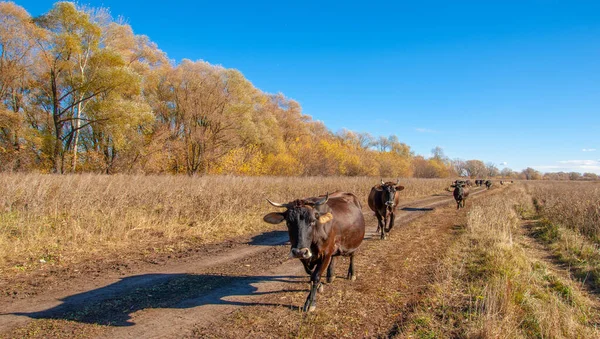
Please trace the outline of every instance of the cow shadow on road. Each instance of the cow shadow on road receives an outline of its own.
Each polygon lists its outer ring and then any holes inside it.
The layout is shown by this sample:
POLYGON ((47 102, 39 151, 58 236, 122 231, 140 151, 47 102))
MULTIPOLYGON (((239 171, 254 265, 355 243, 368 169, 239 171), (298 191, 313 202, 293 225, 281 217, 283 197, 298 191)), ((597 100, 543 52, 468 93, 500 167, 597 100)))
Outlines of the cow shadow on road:
POLYGON ((403 211, 416 212, 421 212, 431 211, 435 209, 433 208, 419 208, 409 207, 406 207, 399 209, 403 211))
POLYGON ((3 313, 12 315, 25 316, 35 319, 61 319, 85 323, 119 327, 136 325, 131 319, 131 315, 139 310, 161 308, 184 309, 207 305, 221 305, 252 306, 261 305, 281 307, 296 309, 298 305, 273 304, 252 301, 249 297, 270 294, 301 291, 307 288, 299 284, 308 282, 308 276, 230 276, 203 274, 145 274, 124 278, 112 284, 100 288, 69 296, 60 300, 61 304, 48 309, 27 313, 21 312, 3 313), (259 292, 256 284, 265 282, 287 282, 281 290, 259 292))
POLYGON ((285 243, 289 241, 289 236, 287 230, 272 230, 274 231, 265 232, 253 237, 248 243, 250 245, 257 245, 270 246, 285 243))

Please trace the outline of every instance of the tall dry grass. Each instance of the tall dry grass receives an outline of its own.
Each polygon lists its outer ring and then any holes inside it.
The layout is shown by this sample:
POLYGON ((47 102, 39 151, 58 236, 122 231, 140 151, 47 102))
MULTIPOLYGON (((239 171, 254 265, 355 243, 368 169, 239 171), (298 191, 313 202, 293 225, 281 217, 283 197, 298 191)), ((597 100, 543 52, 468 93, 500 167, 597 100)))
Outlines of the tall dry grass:
MULTIPOLYGON (((206 177, 98 175, 72 175, 0 174, 0 270, 15 267, 25 269, 41 260, 66 263, 81 261, 92 256, 120 255, 154 249, 167 251, 200 243, 217 242, 227 238, 266 231, 272 227, 262 221, 262 216, 273 209, 264 199, 286 202, 297 198, 313 196, 338 189, 355 193, 365 204, 370 189, 381 178, 351 177, 309 177, 303 178, 210 176, 206 177)), ((407 187, 402 193, 402 199, 411 199, 441 192, 449 180, 402 179, 402 184, 407 187)))
POLYGON ((528 245, 520 230, 521 225, 520 212, 533 210, 532 199, 522 186, 513 186, 498 194, 476 200, 467 215, 465 231, 453 246, 436 273, 436 282, 432 287, 432 294, 412 318, 412 327, 405 333, 404 337, 532 338, 598 338, 600 333, 594 326, 597 317, 593 310, 593 302, 580 290, 579 285, 567 277, 559 274, 528 245))
POLYGON ((537 182, 533 183, 527 183, 526 187, 533 197, 533 201, 536 207, 536 217, 540 219, 535 226, 534 235, 545 243, 557 258, 568 266, 575 277, 593 289, 600 289, 600 185, 595 182, 537 182))
POLYGON ((533 197, 539 216, 544 218, 555 224, 571 229, 575 230, 595 241, 600 243, 600 183, 596 182, 573 182, 551 181, 539 181, 535 182, 528 182, 526 186, 528 190, 533 197))

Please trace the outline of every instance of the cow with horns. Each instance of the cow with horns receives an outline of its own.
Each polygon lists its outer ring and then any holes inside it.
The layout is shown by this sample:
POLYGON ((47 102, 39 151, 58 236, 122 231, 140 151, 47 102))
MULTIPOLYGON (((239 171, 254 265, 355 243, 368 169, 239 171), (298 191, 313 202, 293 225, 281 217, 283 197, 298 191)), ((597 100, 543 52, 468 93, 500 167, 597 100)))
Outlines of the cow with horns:
POLYGON ((466 184, 461 182, 457 182, 450 187, 454 187, 453 196, 457 203, 457 209, 461 208, 461 207, 465 208, 465 201, 469 194, 468 190, 464 189, 466 185, 466 184))
POLYGON ((353 193, 336 192, 324 196, 301 199, 286 203, 277 203, 266 200, 273 206, 287 209, 283 212, 273 212, 264 216, 263 221, 273 224, 278 224, 286 220, 291 246, 290 257, 299 258, 311 280, 311 289, 303 307, 304 312, 313 311, 316 307, 316 292, 324 290, 320 278, 327 269, 327 282, 331 283, 334 279, 334 257, 341 255, 350 257, 350 263, 347 278, 353 280, 357 279, 354 267, 354 254, 362 242, 365 232, 365 223, 359 200, 353 193))
POLYGON ((404 186, 399 186, 399 179, 396 183, 390 182, 384 182, 381 178, 381 184, 377 185, 372 188, 368 197, 368 204, 372 211, 375 212, 378 221, 377 234, 381 229, 381 239, 386 239, 386 232, 389 233, 394 226, 395 210, 397 208, 399 201, 399 192, 403 190, 404 186))

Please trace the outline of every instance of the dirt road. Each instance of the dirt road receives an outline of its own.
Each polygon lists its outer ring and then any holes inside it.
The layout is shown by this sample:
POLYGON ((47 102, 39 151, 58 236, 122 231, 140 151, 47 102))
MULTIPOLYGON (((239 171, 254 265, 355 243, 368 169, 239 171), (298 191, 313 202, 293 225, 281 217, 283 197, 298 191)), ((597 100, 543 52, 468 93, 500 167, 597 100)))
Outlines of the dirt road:
MULTIPOLYGON (((0 299, 0 337, 43 336, 143 338, 194 336, 221 336, 252 335, 253 332, 240 333, 253 313, 259 318, 275 320, 282 317, 289 319, 302 319, 307 316, 299 313, 298 309, 306 295, 308 278, 297 260, 288 260, 287 232, 278 230, 258 235, 245 242, 227 242, 181 260, 174 258, 155 264, 141 265, 125 275, 117 272, 106 272, 95 277, 78 277, 32 297, 18 300, 7 298, 0 299)), ((411 284, 426 285, 427 275, 423 270, 435 262, 436 251, 441 250, 454 225, 452 219, 465 212, 457 212, 450 193, 445 192, 435 196, 403 203, 399 208, 391 240, 381 241, 374 234, 378 222, 367 207, 364 211, 367 224, 367 239, 357 258, 358 282, 352 283, 339 278, 318 297, 319 309, 327 310, 335 299, 331 293, 352 293, 355 289, 369 291, 370 275, 378 272, 377 281, 384 285, 389 258, 393 257, 408 268, 397 280, 406 285, 407 308, 419 290, 411 284), (438 213, 443 222, 433 222, 417 227, 406 227, 410 222, 433 211, 438 213), (406 264, 414 261, 422 261, 416 265, 406 264)), ((371 333, 386 331, 393 334, 394 328, 382 323, 380 327, 369 325, 364 328, 371 333)), ((337 260, 338 273, 346 271, 346 260, 337 260)), ((471 193, 473 197, 486 191, 475 188, 471 193)), ((280 335, 275 332, 258 332, 254 335, 280 335)), ((360 312, 378 312, 358 306, 360 312)))

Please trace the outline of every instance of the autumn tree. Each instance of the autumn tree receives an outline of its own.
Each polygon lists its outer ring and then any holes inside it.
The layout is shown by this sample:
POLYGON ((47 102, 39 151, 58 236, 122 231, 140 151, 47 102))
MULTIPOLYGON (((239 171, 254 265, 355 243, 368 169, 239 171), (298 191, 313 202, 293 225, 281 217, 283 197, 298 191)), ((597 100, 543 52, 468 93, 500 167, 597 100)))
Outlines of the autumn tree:
POLYGON ((413 167, 413 173, 414 177, 419 178, 436 178, 437 176, 436 168, 426 159, 422 156, 415 156, 412 161, 413 167))
POLYGON ((388 137, 381 136, 376 140, 375 145, 380 152, 387 152, 391 145, 390 140, 388 137))
MULTIPOLYGON (((72 146, 77 145, 79 133, 82 129, 110 121, 113 116, 98 114, 87 114, 87 105, 92 102, 103 102, 95 107, 107 106, 109 100, 120 101, 127 105, 139 90, 140 78, 126 67, 123 60, 117 52, 107 48, 99 48, 102 31, 99 26, 93 22, 89 14, 75 7, 73 3, 59 2, 46 14, 34 20, 46 32, 44 38, 37 40, 40 47, 40 66, 37 76, 37 96, 39 105, 50 117, 52 122, 45 130, 51 141, 48 146, 51 156, 53 172, 64 173, 65 152, 72 146)), ((113 109, 114 105, 107 108, 113 109)))
POLYGON ((467 168, 467 164, 464 160, 460 159, 453 159, 450 164, 451 167, 455 175, 460 176, 469 176, 469 174, 467 168))
MULTIPOLYGON (((33 141, 34 135, 30 134, 27 129, 28 122, 35 124, 27 115, 30 103, 32 86, 32 78, 31 74, 36 52, 36 41, 40 36, 41 32, 32 22, 30 15, 22 8, 11 2, 0 2, 0 150, 0 161, 5 169, 17 170, 21 168, 26 157, 24 154, 37 146, 30 143, 28 150, 24 143, 33 141)), ((35 152, 30 152, 30 157, 34 156, 35 152)))
POLYGON ((252 109, 253 103, 250 97, 244 95, 245 86, 239 85, 246 80, 236 70, 228 70, 202 61, 196 62, 185 60, 171 73, 168 79, 168 88, 172 95, 173 104, 171 114, 173 135, 179 142, 178 151, 183 160, 182 164, 187 174, 192 175, 198 172, 206 173, 209 169, 209 165, 232 149, 240 140, 236 128, 249 117, 245 114, 252 109))
POLYGON ((443 163, 449 162, 449 160, 447 156, 445 154, 442 147, 437 146, 431 150, 432 156, 432 158, 441 162, 445 162, 443 163))
POLYGON ((491 178, 498 176, 500 173, 499 169, 497 167, 494 163, 490 162, 489 162, 486 164, 487 176, 491 178))
POLYGON ((466 161, 464 170, 469 178, 485 178, 487 174, 487 170, 486 166, 482 161, 478 160, 470 160, 466 161))
POLYGON ((359 147, 363 149, 368 149, 374 145, 375 139, 370 133, 366 132, 358 132, 360 133, 356 133, 356 136, 359 147))
POLYGON ((528 180, 538 180, 542 178, 541 173, 538 171, 532 168, 529 167, 523 170, 522 169, 521 176, 522 178, 528 180))
POLYGON ((513 178, 517 176, 515 174, 510 168, 506 167, 501 170, 500 174, 502 177, 503 178, 513 178))

